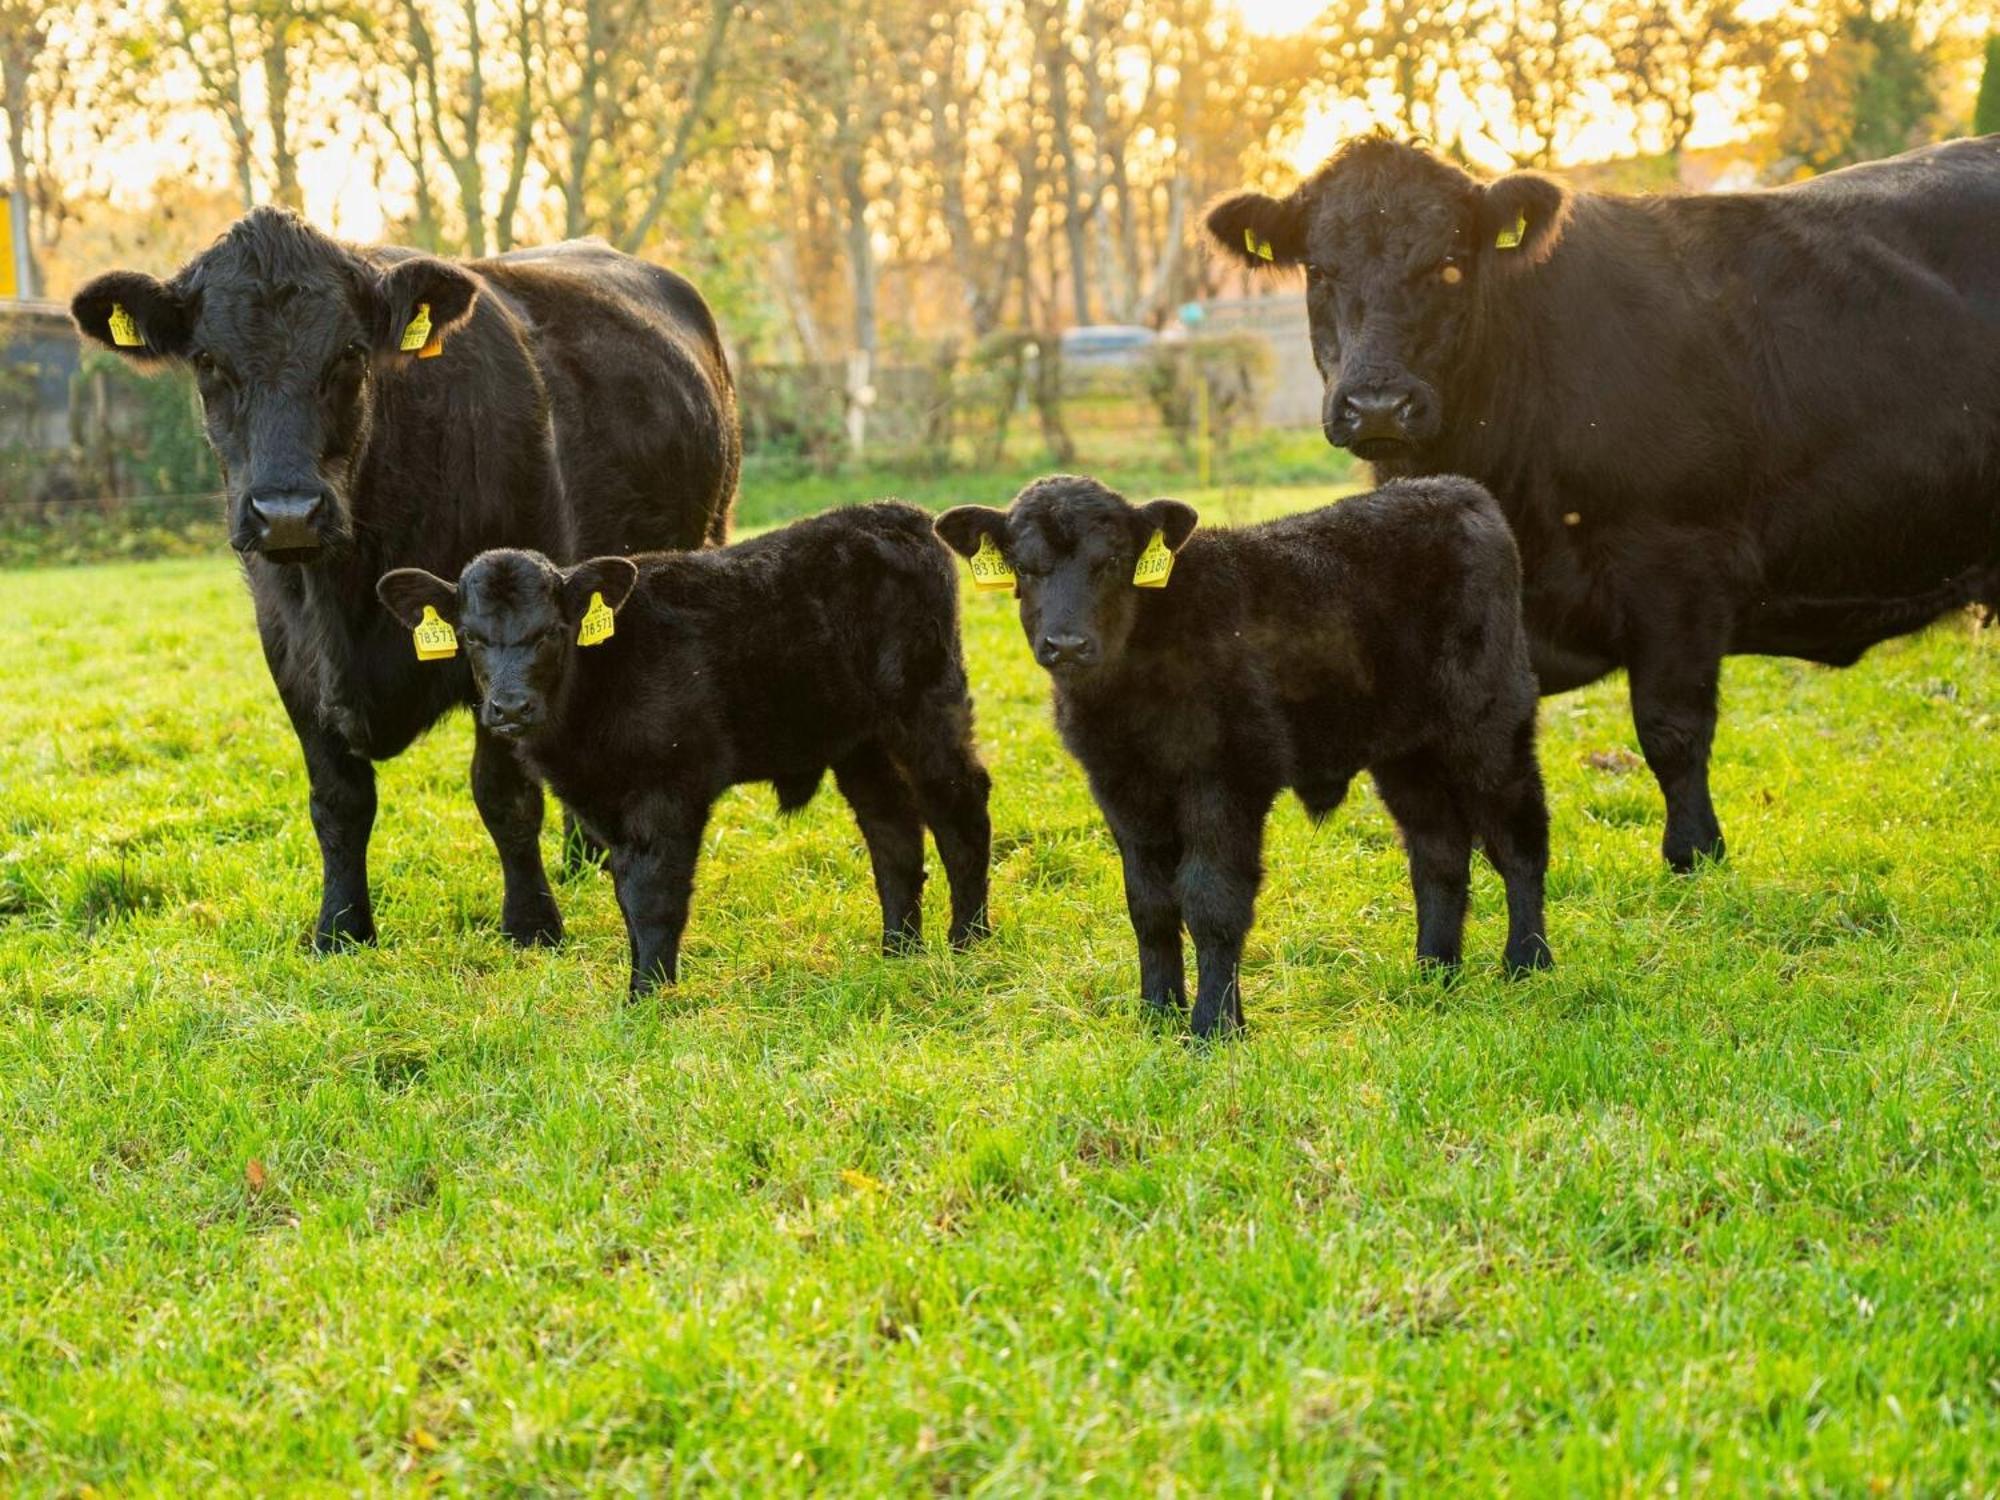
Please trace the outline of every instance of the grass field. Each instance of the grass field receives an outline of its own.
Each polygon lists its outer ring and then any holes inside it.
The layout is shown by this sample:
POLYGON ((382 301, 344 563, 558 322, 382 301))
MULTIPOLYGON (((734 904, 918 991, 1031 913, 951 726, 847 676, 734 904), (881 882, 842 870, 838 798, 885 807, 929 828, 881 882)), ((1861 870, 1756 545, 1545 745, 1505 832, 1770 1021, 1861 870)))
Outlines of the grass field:
POLYGON ((317 961, 302 950, 318 882, 300 767, 229 564, 191 560, 0 576, 0 1489, 38 1494, 419 1490, 1078 1494, 1738 1493, 1984 1495, 2000 1489, 2000 723, 2000 666, 1991 637, 1954 624, 1837 673, 1777 662, 1730 663, 1716 780, 1732 863, 1683 881, 1660 867, 1656 791, 1635 758, 1619 683, 1543 705, 1554 827, 1551 976, 1501 982, 1498 882, 1481 868, 1465 978, 1447 991, 1413 973, 1411 904, 1392 827, 1368 790, 1320 829, 1283 803, 1246 975, 1247 1041, 1206 1051, 1142 1025, 1115 860, 1004 600, 967 597, 968 648, 995 791, 997 939, 973 954, 881 960, 862 847, 836 797, 782 822, 765 788, 732 793, 712 826, 678 993, 628 1008, 623 935, 605 876, 559 883, 572 939, 559 953, 515 953, 497 933, 498 869, 466 792, 470 728, 459 717, 384 770, 374 865, 381 947, 317 961))

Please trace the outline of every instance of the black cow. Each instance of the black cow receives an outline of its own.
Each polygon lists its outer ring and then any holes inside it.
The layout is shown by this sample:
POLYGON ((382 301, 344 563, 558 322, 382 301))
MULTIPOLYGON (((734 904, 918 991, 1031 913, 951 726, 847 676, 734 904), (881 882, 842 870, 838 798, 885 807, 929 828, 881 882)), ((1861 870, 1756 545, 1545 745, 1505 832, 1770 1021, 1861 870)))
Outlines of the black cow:
MULTIPOLYGON (((143 363, 180 362, 194 369, 208 434, 224 470, 231 543, 242 555, 267 662, 303 749, 324 873, 315 947, 375 937, 365 859, 377 802, 371 761, 397 755, 451 707, 473 701, 473 678, 463 660, 423 663, 374 599, 378 576, 401 562, 453 573, 477 552, 503 544, 533 545, 561 559, 723 540, 741 459, 733 389, 715 324, 702 298, 682 277, 593 243, 570 243, 470 262, 336 243, 286 211, 256 209, 166 283, 129 270, 99 276, 75 296, 72 314, 83 333, 143 363)), ((489 732, 476 730, 472 794, 502 859, 504 931, 522 944, 557 941, 563 928, 540 859, 543 794, 489 732)))
POLYGON ((1497 496, 1522 550, 1527 621, 1542 692, 1564 692, 1626 667, 1639 742, 1667 800, 1664 856, 1679 871, 1724 851, 1707 776, 1722 656, 1763 652, 1846 666, 1872 645, 2000 591, 2000 136, 1949 143, 1775 190, 1646 199, 1569 191, 1544 176, 1517 172, 1485 184, 1421 149, 1378 138, 1352 142, 1284 199, 1248 192, 1212 206, 1206 224, 1220 246, 1251 266, 1304 267, 1311 342, 1325 383, 1324 432, 1390 476, 1462 472, 1497 496))
POLYGON ((898 953, 919 942, 924 828, 929 826, 950 881, 952 945, 963 946, 985 930, 990 843, 989 780, 972 744, 972 712, 957 630, 957 579, 925 511, 891 502, 842 509, 733 546, 696 553, 597 558, 563 571, 535 552, 495 550, 473 560, 455 586, 420 570, 397 570, 380 579, 380 599, 407 628, 433 610, 463 639, 479 689, 485 732, 507 739, 608 849, 631 945, 633 994, 673 980, 703 831, 715 797, 740 782, 771 781, 786 812, 806 805, 829 767, 855 813, 870 854, 883 916, 883 950, 898 953))
POLYGON ((1482 488, 1466 480, 1414 481, 1256 527, 1195 535, 1196 511, 1170 498, 1135 507, 1093 479, 1056 475, 1023 489, 1008 512, 973 505, 946 512, 936 526, 949 545, 994 577, 1011 566, 1025 635, 1054 682, 1057 727, 1084 769, 1121 852, 1129 913, 1139 943, 1143 1000, 1165 1012, 1185 1003, 1182 926, 1194 937, 1199 980, 1191 1027, 1204 1036, 1243 1025, 1237 970, 1261 880, 1263 824, 1277 795, 1289 786, 1315 819, 1338 807, 1356 773, 1369 769, 1405 840, 1417 906, 1419 962, 1448 967, 1459 963, 1472 842, 1479 840, 1506 883, 1509 923, 1505 963, 1513 972, 1550 964, 1542 917, 1549 827, 1535 750, 1536 688, 1520 616, 1518 559, 1502 515, 1482 488))

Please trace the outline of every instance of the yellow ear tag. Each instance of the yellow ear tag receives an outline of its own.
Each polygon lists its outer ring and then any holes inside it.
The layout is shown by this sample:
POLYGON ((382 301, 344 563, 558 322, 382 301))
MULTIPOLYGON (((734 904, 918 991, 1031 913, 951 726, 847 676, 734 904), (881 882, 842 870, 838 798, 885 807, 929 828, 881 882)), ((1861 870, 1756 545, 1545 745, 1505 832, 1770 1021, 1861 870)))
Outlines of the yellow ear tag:
POLYGON ((594 646, 614 635, 614 613, 604 602, 600 592, 592 592, 590 603, 581 620, 576 644, 582 647, 594 646))
POLYGON ((1274 250, 1271 242, 1258 236, 1254 229, 1246 228, 1244 235, 1246 250, 1251 254, 1266 261, 1274 261, 1274 250))
POLYGON ((1174 562, 1174 553, 1165 545, 1162 531, 1156 530, 1151 540, 1138 558, 1132 581, 1134 586, 1144 588, 1164 588, 1167 584, 1174 562))
POLYGON ((1516 249, 1522 244, 1527 226, 1525 211, 1518 212, 1516 223, 1510 228, 1501 230, 1496 239, 1495 244, 1497 249, 1516 249))
POLYGON ((429 314, 430 309, 428 302, 418 303, 416 315, 409 321, 402 335, 399 347, 402 352, 422 351, 430 339, 432 326, 429 314))
POLYGON ((438 615, 434 606, 426 605, 420 622, 413 632, 417 658, 421 661, 434 661, 453 658, 458 652, 458 641, 452 626, 438 615))
POLYGON ((146 342, 138 330, 135 321, 122 304, 113 302, 108 318, 108 330, 115 345, 122 347, 141 347, 146 342))
POLYGON ((975 588, 982 590, 1012 589, 1016 582, 1016 575, 1004 556, 995 544, 991 534, 987 532, 969 562, 975 588))

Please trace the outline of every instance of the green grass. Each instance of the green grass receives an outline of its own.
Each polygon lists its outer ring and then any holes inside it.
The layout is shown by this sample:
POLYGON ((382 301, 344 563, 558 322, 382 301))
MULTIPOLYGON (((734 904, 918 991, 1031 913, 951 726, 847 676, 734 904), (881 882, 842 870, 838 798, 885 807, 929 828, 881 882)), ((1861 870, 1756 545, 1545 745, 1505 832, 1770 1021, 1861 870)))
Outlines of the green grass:
POLYGON ((1615 683, 1543 705, 1555 829, 1551 976, 1501 982, 1498 882, 1480 870, 1465 978, 1444 990, 1413 974, 1411 906, 1392 826, 1367 790, 1320 829, 1284 803, 1246 973, 1248 1041, 1205 1052, 1141 1023, 1115 859, 1004 600, 967 598, 968 648, 995 790, 997 939, 972 955, 881 960, 863 852, 836 797, 782 822, 766 789, 731 793, 712 826, 678 993, 627 1007, 623 932, 604 876, 559 885, 572 939, 560 953, 515 953, 497 933, 498 870, 465 789, 470 731, 458 717, 384 771, 374 865, 382 946, 318 961, 302 950, 318 882, 301 772, 230 566, 200 559, 0 576, 0 1492, 185 1494, 333 1490, 1213 1494, 1625 1493, 1992 1494, 2000 1483, 2000 899, 1994 880, 2000 670, 1991 639, 1954 624, 1837 674, 1787 663, 1731 662, 1716 778, 1732 863, 1681 881, 1657 861, 1658 809, 1615 683))

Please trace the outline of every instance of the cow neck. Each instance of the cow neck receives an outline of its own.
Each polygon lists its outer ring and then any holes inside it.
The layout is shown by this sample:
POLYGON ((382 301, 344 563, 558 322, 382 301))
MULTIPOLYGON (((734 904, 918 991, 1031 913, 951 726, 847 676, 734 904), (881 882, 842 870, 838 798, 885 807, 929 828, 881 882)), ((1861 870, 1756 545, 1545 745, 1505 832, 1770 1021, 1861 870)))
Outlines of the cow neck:
POLYGON ((1468 346, 1438 391, 1446 413, 1444 433, 1408 464, 1378 466, 1380 478, 1463 473, 1480 481, 1506 503, 1508 492, 1530 483, 1540 445, 1535 391, 1543 385, 1541 347, 1536 337, 1537 301, 1534 273, 1489 284, 1468 334, 1468 346))

